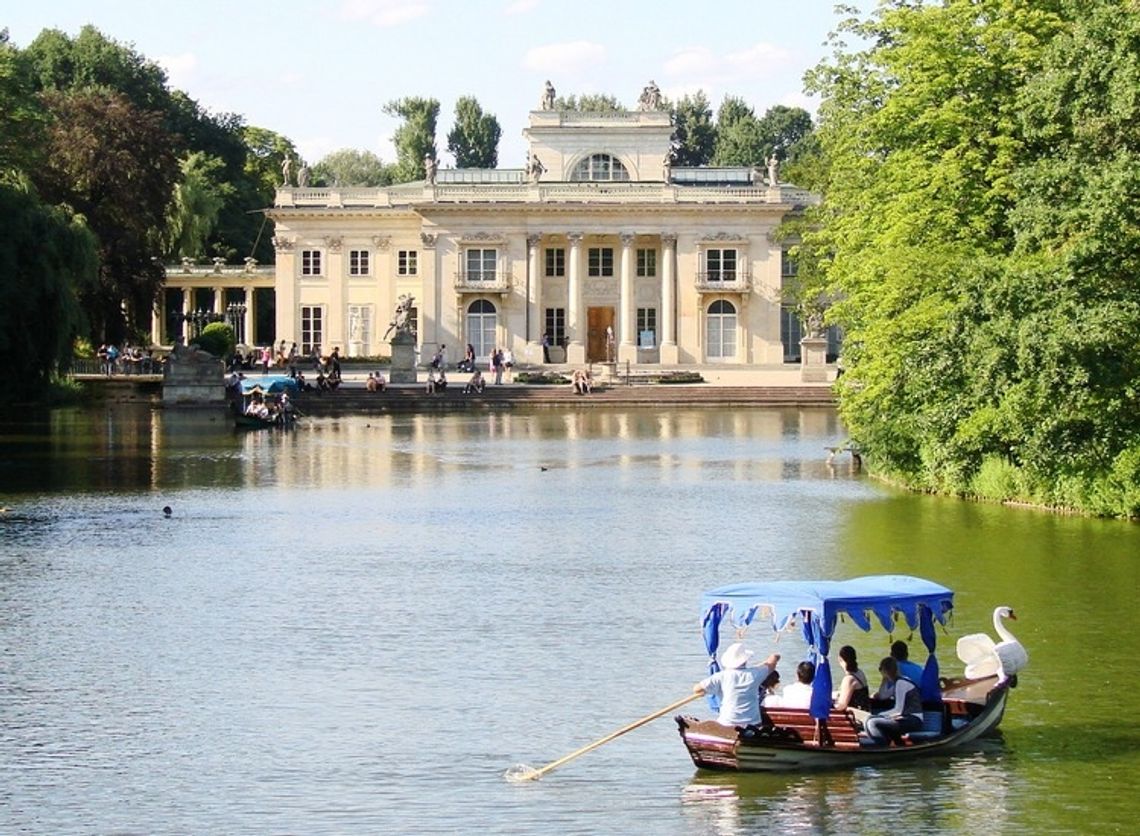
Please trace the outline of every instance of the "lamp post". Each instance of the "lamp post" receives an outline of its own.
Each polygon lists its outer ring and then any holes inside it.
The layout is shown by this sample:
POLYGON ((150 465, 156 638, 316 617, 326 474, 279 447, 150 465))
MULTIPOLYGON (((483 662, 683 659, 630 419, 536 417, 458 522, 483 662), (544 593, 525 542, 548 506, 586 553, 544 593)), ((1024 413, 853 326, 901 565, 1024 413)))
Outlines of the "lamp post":
POLYGON ((245 345, 245 337, 244 318, 247 311, 247 306, 243 303, 235 302, 227 305, 226 310, 226 316, 235 336, 235 343, 239 345, 245 345))

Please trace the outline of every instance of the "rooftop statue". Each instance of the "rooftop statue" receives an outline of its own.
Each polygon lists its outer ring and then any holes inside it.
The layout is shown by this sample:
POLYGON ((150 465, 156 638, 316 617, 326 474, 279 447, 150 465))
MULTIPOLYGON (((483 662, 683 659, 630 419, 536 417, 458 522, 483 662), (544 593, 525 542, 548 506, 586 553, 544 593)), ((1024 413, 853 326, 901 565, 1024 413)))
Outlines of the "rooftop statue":
POLYGON ((555 99, 555 88, 548 79, 545 84, 540 104, 542 110, 553 110, 555 99))
POLYGON ((769 186, 774 187, 778 185, 778 174, 779 160, 774 150, 767 161, 769 186))
POLYGON ((654 111, 659 109, 661 104, 661 91, 652 79, 648 85, 644 88, 639 98, 638 105, 638 110, 643 111, 654 111))

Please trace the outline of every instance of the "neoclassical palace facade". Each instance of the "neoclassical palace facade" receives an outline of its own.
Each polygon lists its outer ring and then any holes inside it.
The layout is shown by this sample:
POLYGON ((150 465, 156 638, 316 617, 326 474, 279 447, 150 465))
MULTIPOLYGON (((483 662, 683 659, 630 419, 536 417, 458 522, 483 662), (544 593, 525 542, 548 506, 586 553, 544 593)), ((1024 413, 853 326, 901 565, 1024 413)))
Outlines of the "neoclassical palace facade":
POLYGON ((670 168, 671 127, 668 113, 649 110, 600 114, 546 110, 532 111, 525 131, 530 158, 526 169, 429 169, 426 180, 384 188, 282 186, 268 215, 275 225, 275 338, 327 353, 336 345, 345 356, 387 355, 386 330, 400 296, 412 296, 413 321, 421 356, 427 359, 443 344, 453 362, 469 342, 483 359, 496 347, 510 348, 521 362, 541 362, 544 335, 554 361, 580 363, 612 359, 640 364, 779 364, 799 359, 799 323, 782 302, 781 288, 790 266, 772 232, 785 217, 814 199, 811 194, 746 168, 670 168))

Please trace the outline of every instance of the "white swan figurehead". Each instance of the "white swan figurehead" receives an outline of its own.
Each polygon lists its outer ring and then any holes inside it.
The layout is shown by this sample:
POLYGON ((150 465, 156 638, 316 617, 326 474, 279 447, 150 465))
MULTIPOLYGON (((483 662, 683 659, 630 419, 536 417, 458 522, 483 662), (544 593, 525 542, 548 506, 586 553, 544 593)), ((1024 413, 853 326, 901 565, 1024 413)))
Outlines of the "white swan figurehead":
POLYGON ((956 648, 958 656, 965 664, 965 677, 972 679, 980 679, 996 675, 1003 681, 1014 675, 1028 664, 1028 652, 1004 625, 1003 619, 1017 620, 1014 611, 1008 605, 995 608, 993 615, 993 626, 1001 641, 996 644, 987 634, 981 633, 964 636, 958 640, 956 648))

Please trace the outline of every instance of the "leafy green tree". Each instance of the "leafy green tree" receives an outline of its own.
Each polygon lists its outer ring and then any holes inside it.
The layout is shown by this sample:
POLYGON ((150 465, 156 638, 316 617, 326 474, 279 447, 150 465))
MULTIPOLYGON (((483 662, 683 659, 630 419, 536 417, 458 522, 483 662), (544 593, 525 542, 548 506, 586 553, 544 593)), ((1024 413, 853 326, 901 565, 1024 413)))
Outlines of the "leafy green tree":
POLYGON ((60 208, 44 206, 29 192, 0 184, 0 291, 0 353, 17 373, 11 375, 0 396, 14 400, 39 394, 52 375, 69 361, 73 340, 84 331, 84 319, 78 292, 92 281, 98 269, 95 237, 79 218, 60 208))
POLYGON ((391 101, 382 109, 387 115, 401 118, 404 122, 395 131, 393 139, 397 154, 396 175, 397 182, 409 182, 425 178, 424 156, 437 158, 435 136, 440 105, 438 100, 412 97, 391 101))
POLYGON ((82 215, 99 240, 100 264, 97 284, 85 289, 82 299, 96 337, 120 340, 133 328, 148 326, 153 305, 165 274, 157 258, 167 211, 179 173, 174 140, 162 125, 162 113, 139 111, 122 95, 104 90, 92 89, 73 92, 48 91, 41 96, 51 119, 44 165, 31 174, 42 195, 50 203, 66 204, 82 215))
POLYGON ((725 166, 747 166, 760 164, 764 160, 765 140, 762 134, 760 123, 751 107, 738 97, 726 97, 718 111, 717 118, 715 149, 712 162, 716 165, 725 166))
POLYGON ((805 143, 812 138, 813 126, 810 114, 802 108, 777 105, 768 109, 759 120, 759 128, 763 144, 761 152, 765 159, 774 152, 783 161, 794 161, 803 153, 812 150, 810 145, 805 147, 805 143))
POLYGON ((200 333, 193 341, 202 350, 222 359, 228 358, 233 355, 236 345, 236 341, 234 332, 230 325, 222 322, 213 322, 205 326, 200 333))
POLYGON ((205 255, 207 243, 217 223, 219 215, 227 199, 234 191, 233 187, 219 179, 224 167, 223 160, 195 151, 180 162, 181 178, 175 187, 173 200, 169 206, 167 226, 164 231, 164 255, 176 260, 186 257, 197 259, 205 255))
POLYGON ((572 95, 566 97, 560 96, 555 99, 554 110, 559 111, 573 111, 587 113, 611 113, 625 110, 616 97, 606 94, 586 94, 579 97, 572 95))
POLYGON ((318 185, 363 186, 368 187, 387 186, 393 182, 393 173, 390 166, 386 166, 378 156, 371 152, 352 149, 342 149, 331 153, 315 164, 312 169, 314 184, 318 185))
POLYGON ((712 159, 716 143, 716 129, 713 123, 713 115, 711 107, 703 91, 698 91, 694 96, 684 96, 672 109, 674 157, 674 165, 691 167, 707 165, 712 159))
POLYGON ((8 31, 0 29, 0 180, 12 180, 21 172, 30 170, 36 166, 36 160, 43 143, 43 113, 35 98, 31 76, 27 62, 16 48, 8 42, 8 31))
POLYGON ((490 114, 484 114, 476 99, 472 97, 462 97, 456 101, 455 114, 455 124, 452 131, 448 134, 448 150, 455 156, 457 168, 496 168, 498 160, 498 144, 501 137, 501 128, 496 118, 490 114))

